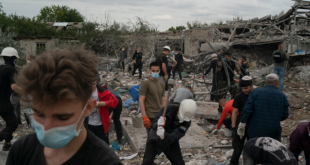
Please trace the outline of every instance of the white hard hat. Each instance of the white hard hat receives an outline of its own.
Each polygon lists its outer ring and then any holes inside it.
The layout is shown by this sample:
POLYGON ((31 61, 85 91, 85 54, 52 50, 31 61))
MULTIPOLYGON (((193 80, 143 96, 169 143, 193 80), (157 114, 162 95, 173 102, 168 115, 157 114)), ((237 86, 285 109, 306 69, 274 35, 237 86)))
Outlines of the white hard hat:
POLYGON ((217 53, 216 55, 215 53, 211 55, 211 58, 216 58, 217 57, 217 53))
POLYGON ((181 103, 180 105, 179 112, 181 118, 183 119, 180 119, 188 122, 191 121, 191 120, 194 116, 195 115, 197 110, 197 106, 195 101, 191 99, 184 99, 181 103))
POLYGON ((164 46, 164 49, 169 49, 167 50, 171 51, 170 47, 168 46, 164 46))
POLYGON ((7 47, 3 49, 1 55, 2 56, 13 57, 14 56, 18 58, 20 58, 16 49, 11 47, 7 47))

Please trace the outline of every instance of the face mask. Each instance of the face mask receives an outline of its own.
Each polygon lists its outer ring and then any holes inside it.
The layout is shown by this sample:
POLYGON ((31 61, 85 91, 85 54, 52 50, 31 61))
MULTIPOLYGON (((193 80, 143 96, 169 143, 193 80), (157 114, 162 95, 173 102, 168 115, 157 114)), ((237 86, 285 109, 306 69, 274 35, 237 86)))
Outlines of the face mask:
POLYGON ((5 64, 7 65, 11 65, 9 66, 15 67, 17 60, 15 57, 11 57, 6 59, 5 60, 5 64))
POLYGON ((183 123, 184 122, 183 117, 182 119, 180 113, 178 113, 178 115, 179 123, 183 123))
POLYGON ((152 73, 151 77, 152 76, 155 80, 156 79, 159 77, 159 73, 152 73))
POLYGON ((32 126, 35 130, 37 137, 41 144, 46 147, 56 149, 62 148, 68 144, 74 137, 78 136, 80 132, 82 129, 81 128, 83 124, 83 121, 80 126, 77 132, 77 124, 80 120, 86 108, 86 104, 77 122, 74 124, 66 126, 59 127, 55 127, 50 129, 46 131, 44 129, 44 125, 43 125, 39 123, 32 117, 31 118, 32 122, 32 126))
POLYGON ((225 58, 222 59, 225 61, 227 61, 227 59, 225 58))
POLYGON ((125 49, 122 49, 122 51, 125 51, 125 49))
POLYGON ((29 59, 28 61, 27 59, 27 63, 30 63, 29 59))

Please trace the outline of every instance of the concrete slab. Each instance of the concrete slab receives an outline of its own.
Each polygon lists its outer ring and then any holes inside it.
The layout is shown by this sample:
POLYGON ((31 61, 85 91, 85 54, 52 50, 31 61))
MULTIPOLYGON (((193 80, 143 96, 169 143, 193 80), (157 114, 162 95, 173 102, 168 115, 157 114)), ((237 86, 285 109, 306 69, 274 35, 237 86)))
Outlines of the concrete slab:
MULTIPOLYGON (((144 152, 146 143, 147 137, 146 129, 144 127, 140 128, 134 128, 132 125, 132 121, 130 117, 121 117, 121 120, 124 134, 128 140, 134 152, 144 152), (125 125, 126 119, 127 121, 127 125, 125 125)), ((202 128, 197 125, 196 122, 192 122, 191 126, 184 137, 180 140, 180 144, 182 147, 182 149, 201 148, 206 146, 206 145, 210 143, 210 140, 206 137, 205 132, 202 128)))
POLYGON ((197 106, 197 111, 196 116, 198 116, 206 119, 219 120, 220 118, 220 116, 218 114, 218 103, 214 103, 210 104, 202 102, 200 103, 196 102, 198 107, 197 106))

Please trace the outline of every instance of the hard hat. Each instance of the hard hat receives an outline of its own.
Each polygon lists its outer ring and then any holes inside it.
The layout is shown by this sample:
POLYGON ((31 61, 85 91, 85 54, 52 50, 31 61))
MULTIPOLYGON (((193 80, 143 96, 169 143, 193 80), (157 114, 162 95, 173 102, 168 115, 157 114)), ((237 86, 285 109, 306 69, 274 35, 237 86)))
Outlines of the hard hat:
POLYGON ((1 55, 2 56, 13 57, 14 56, 18 58, 20 58, 18 55, 18 53, 16 49, 11 47, 7 47, 3 49, 1 55))
POLYGON ((164 49, 169 49, 167 50, 171 51, 170 47, 168 46, 164 46, 164 49))
POLYGON ((217 53, 216 55, 215 53, 211 55, 211 58, 216 58, 217 57, 217 53))
POLYGON ((181 103, 180 105, 179 112, 181 118, 183 119, 180 119, 188 122, 191 121, 191 120, 194 116, 195 115, 197 110, 197 106, 195 101, 191 99, 184 99, 181 103))

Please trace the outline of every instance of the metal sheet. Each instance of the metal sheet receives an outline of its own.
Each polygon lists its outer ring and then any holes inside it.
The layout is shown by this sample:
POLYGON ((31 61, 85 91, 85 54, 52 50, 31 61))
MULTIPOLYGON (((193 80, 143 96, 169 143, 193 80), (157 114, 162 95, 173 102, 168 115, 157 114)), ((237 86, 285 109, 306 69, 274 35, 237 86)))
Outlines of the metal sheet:
POLYGON ((55 22, 53 26, 65 26, 66 27, 68 23, 64 22, 55 22))

